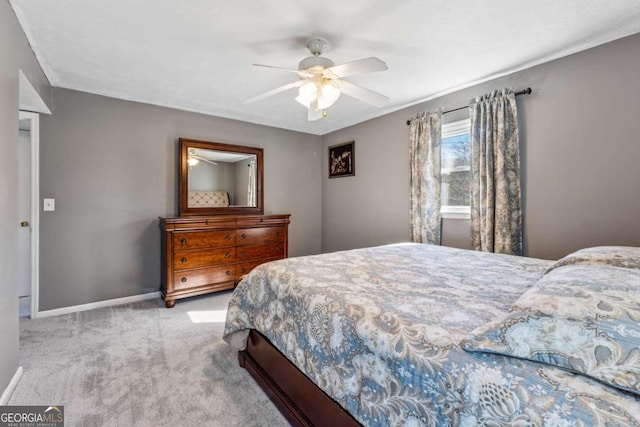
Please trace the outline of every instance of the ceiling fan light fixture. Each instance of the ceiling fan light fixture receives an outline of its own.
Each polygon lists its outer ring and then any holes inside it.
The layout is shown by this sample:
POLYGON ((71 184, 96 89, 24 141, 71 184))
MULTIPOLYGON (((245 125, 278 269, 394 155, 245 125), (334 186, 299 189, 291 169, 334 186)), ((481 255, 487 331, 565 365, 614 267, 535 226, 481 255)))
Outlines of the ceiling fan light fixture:
POLYGON ((200 161, 196 158, 190 156, 188 159, 188 165, 190 166, 194 166, 198 164, 199 162, 200 161))
POLYGON ((298 96, 294 99, 307 108, 309 108, 311 103, 316 99, 318 94, 318 90, 316 85, 314 81, 309 81, 299 87, 298 96))
POLYGON ((336 80, 330 80, 325 82, 324 82, 321 89, 318 93, 318 108, 323 110, 329 107, 335 103, 340 96, 339 82, 336 80))
POLYGON ((338 80, 332 80, 326 79, 322 80, 318 79, 313 79, 299 87, 298 96, 294 99, 307 108, 311 108, 312 104, 314 104, 318 110, 323 110, 334 104, 340 96, 340 85, 338 80))

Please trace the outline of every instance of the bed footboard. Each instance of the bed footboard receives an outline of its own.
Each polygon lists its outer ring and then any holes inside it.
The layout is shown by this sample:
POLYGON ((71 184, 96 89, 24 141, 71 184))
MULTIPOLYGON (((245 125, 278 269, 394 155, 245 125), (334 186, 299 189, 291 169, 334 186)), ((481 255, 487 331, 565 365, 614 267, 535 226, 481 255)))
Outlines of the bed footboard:
POLYGON ((251 330, 246 350, 238 353, 239 363, 241 367, 245 368, 289 422, 294 426, 361 426, 357 421, 310 380, 269 342, 265 337, 255 330, 251 330))

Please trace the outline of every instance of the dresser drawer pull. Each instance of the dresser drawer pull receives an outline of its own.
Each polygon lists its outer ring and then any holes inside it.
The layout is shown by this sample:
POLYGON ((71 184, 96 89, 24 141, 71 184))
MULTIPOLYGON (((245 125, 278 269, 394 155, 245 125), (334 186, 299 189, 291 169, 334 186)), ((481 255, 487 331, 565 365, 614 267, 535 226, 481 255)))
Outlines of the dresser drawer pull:
POLYGON ((231 238, 230 234, 229 236, 228 234, 225 238, 226 241, 229 241, 231 238))
POLYGON ((275 252, 278 253, 282 250, 281 249, 280 247, 276 247, 275 252))
POLYGON ((276 236, 280 236, 281 232, 280 234, 280 231, 277 231, 276 234, 276 236))
POLYGON ((226 271, 225 274, 226 276, 230 276, 231 274, 231 272, 230 271, 226 271))
POLYGON ((226 253, 225 256, 225 258, 230 258, 231 254, 230 253, 226 253))
POLYGON ((246 251, 242 251, 241 254, 241 256, 244 256, 242 257, 246 256, 246 251))
POLYGON ((183 283, 187 281, 187 278, 186 277, 182 277, 181 279, 181 283, 182 281, 183 283))
POLYGON ((247 235, 243 233, 241 236, 242 239, 246 239, 247 235))
POLYGON ((180 241, 182 245, 186 245, 187 241, 187 240, 186 238, 182 238, 181 241, 180 241))
POLYGON ((187 264, 187 258, 182 258, 181 261, 181 263, 185 264, 186 262, 187 264))

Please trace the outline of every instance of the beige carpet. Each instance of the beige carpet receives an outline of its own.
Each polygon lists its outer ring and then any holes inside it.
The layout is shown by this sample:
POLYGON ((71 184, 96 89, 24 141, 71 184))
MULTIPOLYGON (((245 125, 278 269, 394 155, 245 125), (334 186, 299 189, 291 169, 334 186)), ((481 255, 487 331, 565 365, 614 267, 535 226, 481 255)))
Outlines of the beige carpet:
POLYGON ((224 293, 178 301, 174 309, 166 309, 161 299, 41 319, 22 319, 20 329, 21 366, 25 369, 23 376, 10 400, 9 405, 64 405, 67 426, 288 426, 287 422, 245 371, 238 366, 237 353, 221 339, 224 323, 224 312, 231 293, 224 293))

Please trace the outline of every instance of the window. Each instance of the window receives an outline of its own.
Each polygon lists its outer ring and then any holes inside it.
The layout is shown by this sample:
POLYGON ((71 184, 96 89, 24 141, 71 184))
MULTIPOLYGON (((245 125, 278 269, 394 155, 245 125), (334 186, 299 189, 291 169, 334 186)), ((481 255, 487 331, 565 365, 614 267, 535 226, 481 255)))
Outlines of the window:
POLYGON ((442 125, 441 153, 441 172, 442 178, 441 197, 441 210, 442 218, 470 219, 470 182, 471 178, 470 165, 471 160, 470 151, 470 119, 466 119, 442 125))

